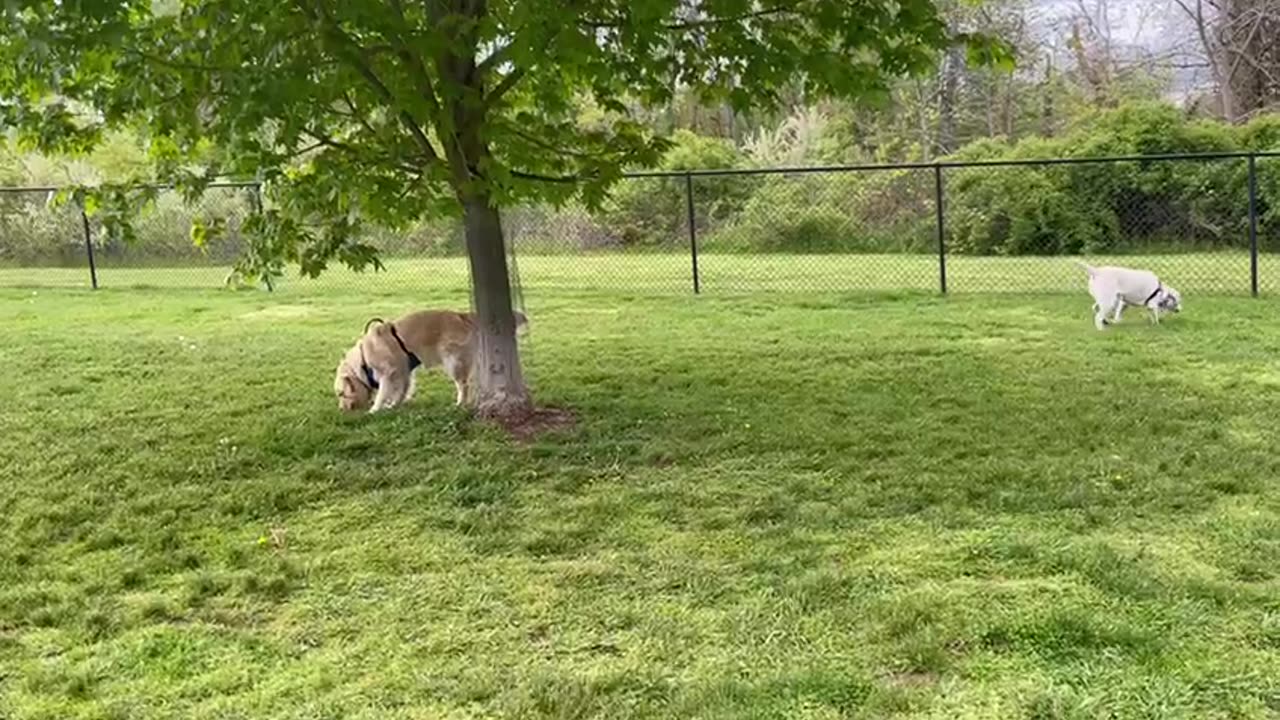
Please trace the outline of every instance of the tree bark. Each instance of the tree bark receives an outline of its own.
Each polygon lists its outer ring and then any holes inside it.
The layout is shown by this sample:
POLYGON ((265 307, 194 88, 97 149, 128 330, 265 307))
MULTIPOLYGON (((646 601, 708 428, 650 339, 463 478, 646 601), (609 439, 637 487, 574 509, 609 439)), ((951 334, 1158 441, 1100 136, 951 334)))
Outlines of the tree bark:
POLYGON ((1045 79, 1042 87, 1041 134, 1046 137, 1053 137, 1055 133, 1054 84, 1053 79, 1053 58, 1050 54, 1046 60, 1046 66, 1045 79))
POLYGON ((929 128, 929 119, 927 115, 927 107, 928 101, 921 81, 917 78, 914 84, 916 95, 914 106, 917 126, 916 130, 923 160, 928 163, 934 155, 934 147, 933 138, 929 128))
POLYGON ((960 76, 963 71, 964 59, 958 46, 950 48, 943 59, 941 81, 939 95, 939 120, 937 145, 941 154, 947 155, 958 149, 957 140, 957 110, 960 76))
POLYGON ((472 281, 476 328, 479 335, 479 354, 472 371, 472 404, 478 416, 499 420, 519 421, 532 412, 532 401, 524 382, 515 334, 515 322, 503 231, 499 213, 486 193, 477 193, 464 201, 464 220, 466 241, 472 281))
POLYGON ((1236 100, 1234 96, 1231 78, 1223 67, 1220 44, 1211 39, 1209 20, 1204 13, 1204 0, 1176 0, 1177 5, 1186 13, 1193 23, 1217 90, 1220 117, 1232 123, 1237 115, 1236 100))

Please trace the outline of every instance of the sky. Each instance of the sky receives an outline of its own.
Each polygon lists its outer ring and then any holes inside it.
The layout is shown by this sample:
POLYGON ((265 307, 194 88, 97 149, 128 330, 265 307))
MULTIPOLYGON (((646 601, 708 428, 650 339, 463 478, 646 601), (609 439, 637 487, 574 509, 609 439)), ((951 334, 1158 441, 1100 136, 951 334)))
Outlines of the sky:
MULTIPOLYGON (((1172 0, 1032 0, 1038 25, 1053 38, 1061 53, 1067 50, 1061 46, 1061 40, 1069 30, 1073 18, 1080 16, 1082 7, 1097 19, 1103 15, 1098 9, 1104 6, 1112 41, 1118 48, 1128 46, 1156 56, 1178 56, 1181 65, 1196 65, 1199 48, 1192 25, 1182 9, 1172 0)), ((1179 96, 1207 80, 1207 71, 1194 67, 1176 69, 1173 94, 1179 96)))

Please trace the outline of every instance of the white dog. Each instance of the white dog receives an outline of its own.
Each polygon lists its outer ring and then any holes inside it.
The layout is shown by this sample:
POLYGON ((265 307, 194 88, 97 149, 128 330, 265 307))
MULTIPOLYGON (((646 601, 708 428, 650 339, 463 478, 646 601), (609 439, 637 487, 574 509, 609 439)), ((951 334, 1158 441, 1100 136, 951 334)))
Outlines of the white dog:
POLYGON ((1159 324, 1161 311, 1180 312, 1182 307, 1180 294, 1173 288, 1163 284, 1155 274, 1149 271, 1110 266, 1095 267, 1079 261, 1076 262, 1089 276, 1088 289, 1094 299, 1095 325, 1099 331, 1109 324, 1107 314, 1112 313, 1111 322, 1119 322, 1123 308, 1127 305, 1148 307, 1152 321, 1159 324))

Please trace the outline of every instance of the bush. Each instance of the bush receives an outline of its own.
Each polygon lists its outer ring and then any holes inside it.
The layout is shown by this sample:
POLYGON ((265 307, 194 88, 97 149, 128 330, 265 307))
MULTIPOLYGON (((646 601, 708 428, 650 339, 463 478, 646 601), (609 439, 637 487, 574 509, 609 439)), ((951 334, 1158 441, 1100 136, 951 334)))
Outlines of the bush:
POLYGON ((70 208, 55 209, 50 207, 46 193, 29 193, 0 195, 0 264, 16 266, 69 266, 82 265, 86 262, 82 226, 79 214, 70 208))
POLYGON ((932 175, 923 171, 898 170, 858 173, 819 173, 769 176, 749 200, 734 221, 709 236, 703 243, 709 251, 814 253, 831 252, 887 252, 922 251, 930 247, 933 218, 931 184, 923 182, 932 175))
POLYGON ((950 229, 949 250, 954 253, 980 255, 1070 254, 1098 251, 1114 236, 1115 218, 1105 207, 1096 206, 1064 189, 1057 177, 1062 174, 1048 169, 1016 167, 1012 168, 970 168, 950 173, 947 220, 950 229))
MULTIPOLYGON (((615 243, 626 247, 684 245, 687 219, 687 191, 685 177, 625 179, 618 185, 608 206, 600 219, 615 243)), ((739 212, 759 181, 756 177, 731 175, 727 176, 701 176, 693 178, 693 195, 699 229, 707 229, 739 212)), ((740 168, 744 157, 729 141, 700 136, 682 129, 673 136, 674 145, 664 158, 659 169, 666 171, 740 168)))
MULTIPOLYGON (((949 184, 951 248, 956 253, 989 254, 1038 254, 1119 252, 1142 249, 1183 250, 1244 247, 1247 242, 1247 164, 1241 159, 1212 160, 1103 162, 1051 167, 977 168, 951 172, 949 184)), ((1034 139, 1011 146, 985 140, 956 153, 956 159, 971 160, 1229 152, 1247 148, 1263 149, 1280 138, 1280 120, 1259 120, 1241 129, 1217 123, 1189 120, 1173 106, 1138 105, 1091 115, 1066 136, 1055 140, 1034 139)), ((1260 175, 1260 200, 1264 221, 1279 193, 1260 175)))

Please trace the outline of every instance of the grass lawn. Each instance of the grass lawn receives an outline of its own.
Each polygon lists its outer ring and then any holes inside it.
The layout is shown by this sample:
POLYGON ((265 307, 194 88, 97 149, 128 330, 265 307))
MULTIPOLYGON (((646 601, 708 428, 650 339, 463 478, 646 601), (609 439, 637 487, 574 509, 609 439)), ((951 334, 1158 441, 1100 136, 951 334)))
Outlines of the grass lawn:
POLYGON ((1109 333, 1094 332, 1086 294, 994 295, 865 294, 693 297, 528 282, 531 325, 526 364, 538 397, 581 414, 574 432, 518 446, 453 411, 451 386, 438 375, 425 379, 413 404, 379 417, 340 417, 330 393, 333 366, 368 317, 429 305, 466 306, 449 282, 288 285, 276 294, 179 289, 0 288, 0 718, 1274 718, 1280 715, 1280 300, 1186 295, 1187 311, 1156 329, 1135 312, 1109 333))

